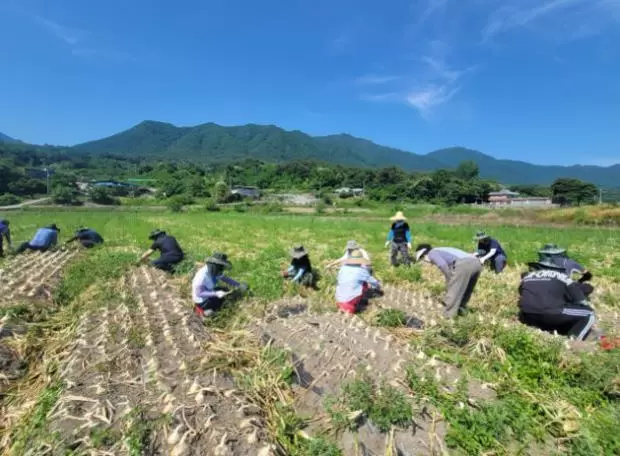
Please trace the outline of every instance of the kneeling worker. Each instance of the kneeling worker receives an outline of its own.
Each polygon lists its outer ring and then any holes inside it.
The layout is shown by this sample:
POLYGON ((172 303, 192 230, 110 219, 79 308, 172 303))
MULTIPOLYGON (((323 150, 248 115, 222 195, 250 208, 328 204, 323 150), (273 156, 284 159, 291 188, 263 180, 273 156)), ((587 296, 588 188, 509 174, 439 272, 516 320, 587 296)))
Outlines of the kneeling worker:
POLYGON ((144 253, 140 259, 140 262, 144 263, 156 250, 160 250, 160 257, 149 264, 161 270, 168 272, 173 273, 175 266, 179 264, 184 258, 184 254, 176 239, 165 232, 158 229, 151 232, 148 238, 154 242, 149 249, 144 253))
POLYGON ((0 258, 4 257, 3 242, 3 238, 6 238, 7 243, 10 250, 12 245, 11 242, 11 238, 9 224, 8 220, 2 219, 4 220, 0 220, 0 258))
POLYGON ((574 337, 578 340, 582 340, 588 335, 595 321, 595 314, 581 288, 579 283, 572 280, 566 273, 563 266, 556 263, 549 258, 543 258, 537 262, 537 269, 525 274, 521 281, 519 289, 520 298, 519 303, 520 311, 519 318, 522 323, 550 332, 556 331, 560 334, 574 337))
POLYGON ((293 282, 308 287, 315 287, 316 281, 310 260, 308 251, 301 245, 297 245, 292 248, 290 253, 291 259, 291 263, 287 270, 282 272, 282 278, 289 279, 293 282))
POLYGON ((31 250, 45 252, 57 245, 58 239, 58 232, 61 230, 54 224, 38 229, 31 241, 22 243, 15 252, 16 255, 24 252, 27 250, 31 250))
POLYGON ((206 265, 199 269, 192 280, 192 297, 195 304, 195 311, 198 316, 209 316, 221 308, 224 298, 233 292, 216 285, 221 281, 243 292, 248 290, 247 284, 240 283, 224 275, 224 271, 231 268, 231 264, 228 260, 227 255, 216 251, 214 254, 206 259, 206 265))
POLYGON ((84 227, 80 227, 75 233, 73 237, 66 242, 66 244, 79 240, 81 244, 84 248, 91 248, 97 246, 95 245, 103 244, 104 240, 96 231, 89 228, 84 227))
POLYGON ((501 273, 505 268, 507 261, 506 253, 499 242, 495 239, 483 232, 478 232, 473 240, 478 242, 477 252, 475 254, 483 265, 488 261, 492 270, 497 274, 501 273))
POLYGON ((444 311, 444 317, 449 318, 455 317, 457 314, 465 312, 467 306, 478 280, 480 274, 482 270, 482 265, 479 260, 473 255, 456 248, 448 247, 442 247, 434 248, 428 244, 421 244, 416 247, 416 263, 422 260, 434 265, 441 270, 445 277, 446 281, 446 293, 443 299, 444 311))
POLYGON ((348 258, 344 259, 337 278, 336 299, 339 309, 349 313, 355 313, 360 310, 360 306, 367 297, 367 292, 371 288, 380 292, 381 286, 379 281, 371 275, 368 268, 369 264, 361 252, 357 251, 352 253, 348 258))

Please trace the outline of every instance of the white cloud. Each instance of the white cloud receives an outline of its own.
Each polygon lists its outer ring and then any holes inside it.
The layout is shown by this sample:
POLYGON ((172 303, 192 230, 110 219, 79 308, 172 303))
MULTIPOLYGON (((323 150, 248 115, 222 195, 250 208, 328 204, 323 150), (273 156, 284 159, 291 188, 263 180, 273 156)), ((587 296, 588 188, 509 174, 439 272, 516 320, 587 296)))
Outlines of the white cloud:
POLYGON ((35 16, 36 21, 57 38, 69 45, 74 46, 81 42, 87 34, 85 31, 71 28, 62 25, 52 20, 39 16, 35 16))
POLYGON ((418 110, 423 117, 427 117, 432 110, 450 101, 459 91, 460 87, 449 84, 439 85, 432 85, 432 84, 421 89, 414 90, 407 94, 406 98, 406 102, 418 110))
POLYGON ((595 30, 600 30, 605 22, 612 18, 620 19, 620 0, 549 0, 545 2, 530 0, 500 0, 501 6, 489 14, 488 20, 481 33, 483 42, 488 42, 500 34, 546 20, 550 27, 565 26, 560 29, 563 36, 570 40, 588 36, 595 30), (582 31, 577 34, 566 34, 566 29, 578 28, 582 31))

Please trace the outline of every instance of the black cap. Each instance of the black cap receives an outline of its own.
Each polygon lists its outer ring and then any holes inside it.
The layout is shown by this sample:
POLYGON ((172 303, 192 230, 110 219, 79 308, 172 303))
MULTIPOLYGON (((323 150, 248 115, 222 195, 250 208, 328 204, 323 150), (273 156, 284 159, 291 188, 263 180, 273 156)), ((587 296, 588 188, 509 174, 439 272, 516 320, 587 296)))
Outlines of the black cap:
POLYGON ((166 232, 159 229, 154 229, 149 235, 149 239, 152 240, 156 239, 161 236, 166 234, 166 232))

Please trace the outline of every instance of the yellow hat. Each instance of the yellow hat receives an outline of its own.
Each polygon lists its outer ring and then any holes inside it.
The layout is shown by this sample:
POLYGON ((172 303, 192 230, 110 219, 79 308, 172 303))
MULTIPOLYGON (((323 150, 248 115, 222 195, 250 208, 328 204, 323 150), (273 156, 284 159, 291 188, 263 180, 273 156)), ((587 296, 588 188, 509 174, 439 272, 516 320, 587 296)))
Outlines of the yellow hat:
POLYGON ((404 215, 402 211, 398 211, 394 216, 389 219, 392 221, 398 221, 403 220, 401 221, 406 221, 407 219, 404 215))

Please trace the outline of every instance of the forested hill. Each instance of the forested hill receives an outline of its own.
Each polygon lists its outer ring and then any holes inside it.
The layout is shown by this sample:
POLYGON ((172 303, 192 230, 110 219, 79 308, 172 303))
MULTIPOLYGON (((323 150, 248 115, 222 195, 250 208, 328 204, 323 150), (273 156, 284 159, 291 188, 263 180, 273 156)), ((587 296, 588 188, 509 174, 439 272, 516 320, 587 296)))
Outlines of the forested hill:
POLYGON ((18 143, 21 142, 7 135, 0 132, 0 143, 18 143))
POLYGON ((104 155, 117 155, 133 158, 160 158, 170 160, 187 160, 202 163, 226 163, 251 158, 267 162, 286 162, 304 160, 311 160, 358 167, 375 167, 397 166, 407 170, 427 171, 445 168, 455 168, 461 161, 472 160, 478 164, 481 177, 495 180, 507 184, 537 184, 548 185, 560 177, 570 177, 588 181, 601 186, 616 187, 620 181, 620 164, 609 167, 587 166, 541 166, 518 161, 500 160, 476 151, 459 147, 444 149, 421 155, 379 145, 369 141, 344 134, 319 137, 313 137, 299 131, 287 131, 275 126, 249 125, 226 127, 211 123, 190 127, 177 127, 169 123, 145 121, 128 130, 106 138, 74 146, 75 151, 104 155))

